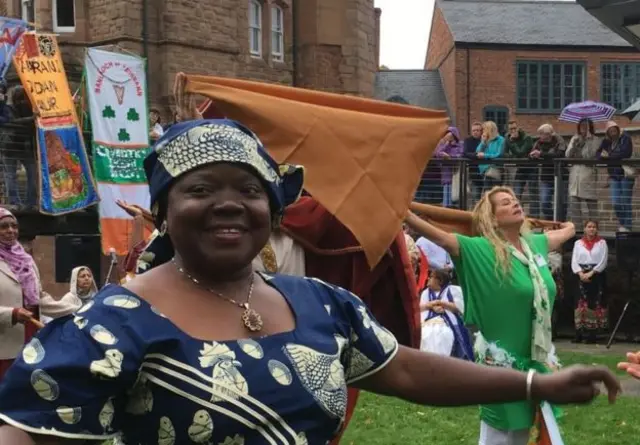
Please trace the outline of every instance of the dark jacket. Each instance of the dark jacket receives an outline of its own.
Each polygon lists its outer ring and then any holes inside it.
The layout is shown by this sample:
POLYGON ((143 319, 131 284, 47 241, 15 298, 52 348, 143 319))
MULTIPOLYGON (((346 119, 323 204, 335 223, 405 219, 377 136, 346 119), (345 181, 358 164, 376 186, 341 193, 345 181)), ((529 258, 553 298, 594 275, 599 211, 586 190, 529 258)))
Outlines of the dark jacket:
POLYGON ((518 130, 518 137, 515 139, 511 139, 509 135, 505 135, 505 151, 504 156, 514 158, 527 158, 533 147, 533 139, 522 130, 518 130))
POLYGON ((544 182, 550 182, 554 181, 555 173, 555 166, 551 163, 549 161, 555 158, 563 158, 566 150, 566 144, 563 138, 554 133, 550 141, 544 142, 538 139, 533 146, 532 151, 537 150, 541 152, 539 159, 547 161, 547 164, 542 166, 540 169, 540 180, 544 182))
MULTIPOLYGON (((463 145, 463 157, 474 160, 478 158, 477 157, 476 150, 482 139, 471 136, 465 139, 463 145)), ((477 165, 470 165, 468 170, 470 174, 472 180, 479 181, 479 171, 477 165)))
POLYGON ((0 102, 0 125, 6 124, 7 123, 12 120, 13 116, 13 113, 11 108, 6 102, 2 102, 1 104, 0 102))
MULTIPOLYGON (((623 132, 618 139, 617 144, 613 144, 613 141, 607 137, 603 139, 599 148, 596 153, 596 158, 598 159, 610 159, 614 160, 627 159, 631 158, 633 151, 633 144, 631 139, 627 134, 623 132), (602 151, 607 151, 608 155, 606 158, 602 157, 602 151)), ((624 171, 622 167, 618 166, 608 167, 608 172, 611 179, 620 180, 624 178, 624 171)))

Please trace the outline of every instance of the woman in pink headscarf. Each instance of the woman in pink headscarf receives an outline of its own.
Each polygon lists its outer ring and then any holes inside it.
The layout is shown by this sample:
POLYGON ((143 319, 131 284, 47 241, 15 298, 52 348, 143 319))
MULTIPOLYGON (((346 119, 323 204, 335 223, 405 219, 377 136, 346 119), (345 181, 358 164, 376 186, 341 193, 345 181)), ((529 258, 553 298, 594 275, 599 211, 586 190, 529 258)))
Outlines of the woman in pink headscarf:
MULTIPOLYGON (((0 380, 2 378, 25 343, 29 342, 38 327, 39 312, 38 308, 40 297, 42 291, 39 274, 33 258, 29 255, 18 241, 19 225, 13 214, 4 208, 0 208, 0 380)), ((36 354, 38 348, 33 348, 36 354)))

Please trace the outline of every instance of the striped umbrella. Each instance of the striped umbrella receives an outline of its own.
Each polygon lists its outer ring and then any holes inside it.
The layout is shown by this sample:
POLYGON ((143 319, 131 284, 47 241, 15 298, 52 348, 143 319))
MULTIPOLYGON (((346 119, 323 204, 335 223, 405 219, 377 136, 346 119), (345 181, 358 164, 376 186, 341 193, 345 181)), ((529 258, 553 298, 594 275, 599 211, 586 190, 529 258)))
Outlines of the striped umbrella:
POLYGON ((589 119, 595 122, 609 121, 616 112, 616 108, 604 103, 588 101, 569 104, 563 109, 559 118, 560 121, 577 123, 584 119, 589 119))

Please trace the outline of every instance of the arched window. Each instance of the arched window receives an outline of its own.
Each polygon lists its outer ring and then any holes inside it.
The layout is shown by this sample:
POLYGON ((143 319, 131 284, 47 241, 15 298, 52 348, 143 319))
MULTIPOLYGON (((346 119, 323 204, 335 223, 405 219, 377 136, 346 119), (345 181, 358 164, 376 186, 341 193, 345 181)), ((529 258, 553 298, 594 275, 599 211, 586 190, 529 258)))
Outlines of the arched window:
POLYGON ((394 96, 388 98, 387 101, 390 102, 396 103, 409 105, 409 102, 407 101, 402 97, 398 95, 394 95, 394 96))
POLYGON ((262 55, 262 3, 258 0, 249 0, 249 11, 248 15, 249 21, 249 46, 250 54, 258 57, 262 55))
POLYGON ((271 8, 271 52, 273 60, 280 61, 284 61, 284 12, 282 8, 274 4, 271 8))

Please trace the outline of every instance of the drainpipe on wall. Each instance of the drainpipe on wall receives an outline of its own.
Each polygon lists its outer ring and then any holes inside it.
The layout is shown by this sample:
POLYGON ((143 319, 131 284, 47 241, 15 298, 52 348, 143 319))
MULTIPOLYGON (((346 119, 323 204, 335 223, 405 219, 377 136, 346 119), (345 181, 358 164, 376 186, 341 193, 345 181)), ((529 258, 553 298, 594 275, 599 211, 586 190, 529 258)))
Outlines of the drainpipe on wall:
POLYGON ((297 4, 297 0, 292 0, 291 4, 292 14, 292 84, 294 87, 298 86, 298 42, 299 38, 298 31, 298 16, 297 18, 298 11, 297 4))
POLYGON ((149 88, 149 66, 148 57, 149 53, 148 44, 148 0, 142 0, 142 28, 141 33, 143 48, 143 56, 145 60, 147 69, 145 71, 146 75, 146 79, 147 89, 149 88))
POLYGON ((470 94, 471 96, 470 77, 470 51, 468 47, 466 50, 466 85, 467 101, 466 99, 467 105, 468 134, 471 134, 471 99, 470 94))

